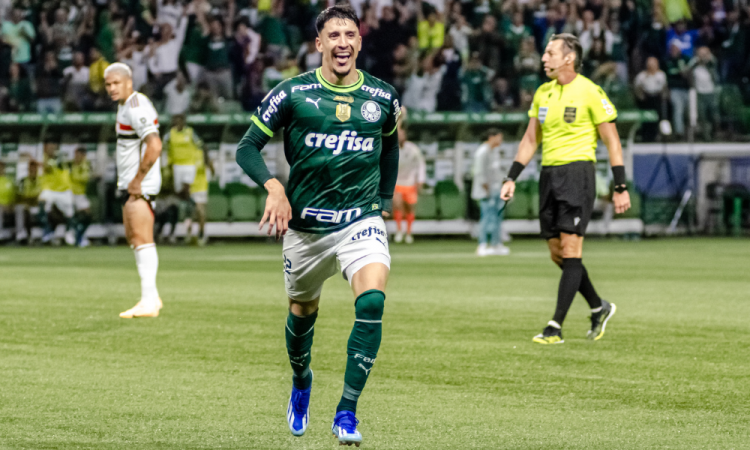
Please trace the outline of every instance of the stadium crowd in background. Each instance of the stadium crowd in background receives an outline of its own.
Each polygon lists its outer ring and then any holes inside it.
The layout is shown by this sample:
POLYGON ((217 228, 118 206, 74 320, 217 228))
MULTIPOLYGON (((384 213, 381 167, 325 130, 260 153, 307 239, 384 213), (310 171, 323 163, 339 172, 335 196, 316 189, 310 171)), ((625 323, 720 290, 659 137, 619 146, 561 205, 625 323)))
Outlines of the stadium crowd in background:
MULTIPOLYGON (((602 86, 619 109, 639 106, 654 109, 664 119, 669 119, 678 140, 686 136, 687 89, 694 87, 698 93, 700 137, 709 140, 727 128, 722 122, 730 108, 726 103, 750 101, 750 71, 748 37, 750 26, 750 4, 733 0, 624 0, 475 0, 351 0, 362 21, 360 33, 366 39, 357 65, 398 88, 405 105, 415 111, 502 111, 527 109, 536 88, 545 81, 541 66, 541 51, 552 33, 571 32, 581 39, 585 59, 583 74, 602 86), (668 80, 656 83, 654 63, 668 80), (637 74, 650 73, 636 82, 637 74)), ((332 1, 252 0, 0 0, 0 112, 110 111, 113 105, 107 101, 103 86, 103 70, 109 62, 121 61, 133 68, 135 88, 154 99, 162 112, 173 114, 253 110, 271 88, 285 79, 320 66, 321 59, 314 46, 314 17, 332 1)), ((655 129, 645 128, 642 139, 655 140, 655 129)))

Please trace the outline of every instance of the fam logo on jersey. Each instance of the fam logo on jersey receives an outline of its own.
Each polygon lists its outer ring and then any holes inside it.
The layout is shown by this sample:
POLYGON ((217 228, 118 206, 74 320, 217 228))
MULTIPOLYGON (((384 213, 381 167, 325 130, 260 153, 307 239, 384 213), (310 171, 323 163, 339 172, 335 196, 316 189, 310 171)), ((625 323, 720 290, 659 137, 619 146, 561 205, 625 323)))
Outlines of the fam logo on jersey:
POLYGON ((612 106, 610 105, 606 99, 601 99, 601 102, 604 108, 606 113, 609 115, 613 114, 614 110, 612 106))
POLYGON ((331 135, 320 133, 310 133, 306 135, 304 141, 306 146, 314 148, 327 148, 333 150, 333 155, 339 155, 345 149, 349 151, 355 151, 372 152, 374 144, 374 138, 368 138, 358 137, 356 131, 344 130, 341 135, 331 135))
POLYGON ((575 107, 565 107, 564 114, 563 118, 565 122, 569 124, 574 122, 576 118, 576 112, 577 108, 575 107))
POLYGON ((364 84, 361 88, 361 89, 369 93, 373 96, 381 97, 386 99, 389 100, 391 99, 391 94, 379 88, 376 89, 365 85, 364 84))
POLYGON ((292 93, 296 91, 305 91, 313 89, 317 89, 322 88, 321 84, 317 83, 317 84, 302 85, 294 86, 291 91, 292 93))
POLYGON ((349 222, 354 219, 358 218, 361 214, 361 208, 355 208, 347 210, 339 210, 341 211, 322 209, 310 207, 306 207, 302 210, 301 219, 304 219, 308 217, 312 217, 321 222, 334 223, 341 223, 342 221, 349 222))
POLYGON ((381 115, 381 110, 379 105, 373 101, 369 100, 362 104, 361 113, 364 119, 370 122, 374 122, 378 121, 381 115))
POLYGON ((268 107, 262 115, 262 119, 267 123, 270 119, 272 114, 277 113, 279 104, 287 97, 286 92, 282 91, 270 99, 268 107))

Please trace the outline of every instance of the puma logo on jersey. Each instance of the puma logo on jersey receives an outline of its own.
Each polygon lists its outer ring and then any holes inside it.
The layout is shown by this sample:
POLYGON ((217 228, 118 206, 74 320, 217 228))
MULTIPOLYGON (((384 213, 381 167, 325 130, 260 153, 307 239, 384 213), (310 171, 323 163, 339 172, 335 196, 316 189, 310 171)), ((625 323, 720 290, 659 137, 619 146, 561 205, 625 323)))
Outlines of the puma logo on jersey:
POLYGON ((309 207, 305 207, 302 211, 301 215, 301 219, 305 219, 307 217, 312 217, 321 222, 334 223, 349 222, 354 219, 355 219, 361 215, 361 208, 355 208, 347 210, 339 210, 341 211, 321 209, 309 207))
POLYGON ((271 97, 268 106, 266 110, 262 115, 262 119, 267 123, 270 119, 271 115, 277 112, 279 104, 287 97, 286 92, 282 91, 275 96, 271 97))
POLYGON ((315 105, 318 110, 319 108, 318 102, 320 101, 320 98, 319 98, 316 100, 315 101, 310 98, 306 98, 306 102, 307 102, 311 103, 315 105))
POLYGON ((327 148, 333 150, 333 155, 339 155, 345 148, 349 151, 357 151, 370 152, 373 150, 374 138, 367 138, 357 137, 357 131, 344 130, 341 135, 330 135, 319 133, 310 133, 306 135, 304 141, 306 146, 314 148, 327 148))

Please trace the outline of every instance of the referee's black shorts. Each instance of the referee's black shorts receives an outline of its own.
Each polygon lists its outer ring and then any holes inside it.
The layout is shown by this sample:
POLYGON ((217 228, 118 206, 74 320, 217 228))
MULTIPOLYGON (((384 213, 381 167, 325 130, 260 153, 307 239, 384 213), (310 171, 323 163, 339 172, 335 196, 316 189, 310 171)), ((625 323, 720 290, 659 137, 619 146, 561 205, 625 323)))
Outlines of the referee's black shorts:
POLYGON ((540 210, 539 214, 542 236, 546 239, 558 238, 560 233, 575 234, 583 237, 591 217, 596 195, 595 164, 589 161, 579 161, 559 166, 543 166, 540 175, 539 191, 540 210))

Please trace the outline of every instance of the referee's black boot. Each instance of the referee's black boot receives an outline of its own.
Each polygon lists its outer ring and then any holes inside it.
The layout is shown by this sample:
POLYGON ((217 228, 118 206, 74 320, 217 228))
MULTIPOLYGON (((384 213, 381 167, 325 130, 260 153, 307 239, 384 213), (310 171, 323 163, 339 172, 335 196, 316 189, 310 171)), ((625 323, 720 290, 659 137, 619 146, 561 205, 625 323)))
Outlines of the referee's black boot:
POLYGON ((599 340, 604 334, 608 320, 616 313, 616 305, 607 301, 602 299, 602 308, 598 313, 594 313, 590 316, 591 322, 591 328, 587 334, 587 338, 591 340, 599 340))
POLYGON ((541 344, 560 344, 564 343, 560 327, 559 329, 551 325, 548 325, 543 331, 543 333, 537 335, 533 338, 533 342, 541 344))

